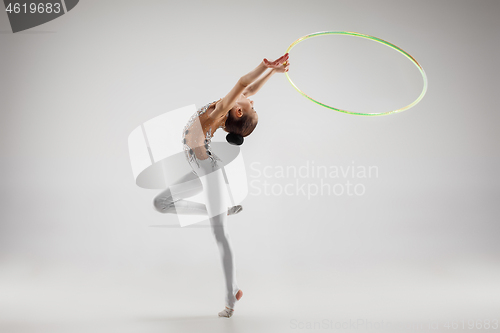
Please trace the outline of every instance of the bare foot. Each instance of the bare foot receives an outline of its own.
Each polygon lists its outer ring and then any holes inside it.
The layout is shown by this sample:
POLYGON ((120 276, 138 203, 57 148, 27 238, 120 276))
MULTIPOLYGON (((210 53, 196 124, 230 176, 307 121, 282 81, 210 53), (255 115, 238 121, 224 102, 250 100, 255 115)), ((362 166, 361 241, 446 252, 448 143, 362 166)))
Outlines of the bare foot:
MULTIPOLYGON (((224 317, 228 318, 232 317, 233 313, 234 313, 234 309, 232 309, 226 306, 224 310, 218 313, 219 318, 220 317, 224 317)), ((242 298, 243 294, 242 290, 238 290, 238 291, 235 297, 236 297, 237 300, 239 300, 242 298)))
POLYGON ((229 318, 233 315, 234 310, 227 307, 224 307, 226 308, 222 311, 218 313, 219 318, 220 317, 224 317, 229 318))

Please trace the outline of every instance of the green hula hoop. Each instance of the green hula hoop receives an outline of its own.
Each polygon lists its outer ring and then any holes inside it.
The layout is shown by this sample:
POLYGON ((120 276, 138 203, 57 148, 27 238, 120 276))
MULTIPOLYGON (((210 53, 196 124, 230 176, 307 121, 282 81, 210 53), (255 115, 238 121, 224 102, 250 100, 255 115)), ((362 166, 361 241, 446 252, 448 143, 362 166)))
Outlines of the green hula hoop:
POLYGON ((373 36, 354 32, 340 31, 325 31, 323 32, 317 32, 302 37, 293 42, 288 48, 286 52, 287 54, 297 44, 309 38, 326 35, 346 35, 359 37, 372 40, 378 42, 394 49, 402 54, 412 61, 419 70, 423 79, 423 88, 418 98, 408 105, 399 109, 380 113, 368 113, 356 112, 335 108, 320 102, 311 97, 299 89, 293 82, 287 71, 285 74, 290 83, 300 94, 317 104, 332 110, 348 114, 368 116, 375 116, 386 115, 404 111, 409 109, 417 104, 424 96, 427 90, 427 78, 424 70, 420 64, 408 53, 395 45, 384 40, 373 36))

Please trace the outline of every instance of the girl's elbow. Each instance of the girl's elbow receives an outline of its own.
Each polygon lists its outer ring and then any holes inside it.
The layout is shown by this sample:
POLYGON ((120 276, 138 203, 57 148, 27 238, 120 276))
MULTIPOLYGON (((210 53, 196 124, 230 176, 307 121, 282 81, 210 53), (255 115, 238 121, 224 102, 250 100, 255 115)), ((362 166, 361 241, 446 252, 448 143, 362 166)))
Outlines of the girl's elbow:
POLYGON ((246 88, 247 87, 252 83, 248 81, 250 80, 247 80, 244 76, 242 77, 238 80, 238 84, 241 86, 246 88))

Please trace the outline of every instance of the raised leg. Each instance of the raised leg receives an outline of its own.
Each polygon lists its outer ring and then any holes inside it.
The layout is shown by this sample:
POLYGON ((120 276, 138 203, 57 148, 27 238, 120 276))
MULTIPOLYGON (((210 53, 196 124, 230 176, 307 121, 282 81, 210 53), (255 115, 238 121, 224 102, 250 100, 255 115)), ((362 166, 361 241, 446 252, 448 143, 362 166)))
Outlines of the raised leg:
MULTIPOLYGON (((153 204, 156 210, 161 213, 179 214, 188 215, 208 215, 207 207, 202 203, 185 200, 183 199, 188 198, 200 193, 203 189, 203 186, 198 176, 191 172, 178 180, 168 188, 163 191, 156 196, 153 201, 153 204)), ((237 205, 232 207, 227 208, 226 215, 234 215, 239 213, 243 209, 241 205, 237 205)))
POLYGON ((201 192, 203 188, 201 181, 192 171, 175 182, 171 186, 160 193, 154 198, 153 203, 156 210, 161 213, 183 214, 188 215, 207 215, 207 210, 205 205, 201 203, 185 200, 183 199, 191 197, 201 192))

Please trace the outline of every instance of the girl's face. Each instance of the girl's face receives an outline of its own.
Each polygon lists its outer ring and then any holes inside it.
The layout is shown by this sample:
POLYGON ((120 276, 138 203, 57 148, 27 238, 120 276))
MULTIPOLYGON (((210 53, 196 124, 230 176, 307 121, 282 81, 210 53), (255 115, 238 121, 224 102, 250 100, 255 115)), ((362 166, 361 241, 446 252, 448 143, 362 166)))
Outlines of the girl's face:
POLYGON ((240 117, 244 114, 247 114, 251 116, 256 117, 257 115, 255 110, 253 106, 254 102, 243 95, 242 94, 235 104, 232 110, 234 116, 239 117, 240 117))
MULTIPOLYGON (((253 106, 253 101, 250 100, 243 95, 241 95, 236 102, 231 110, 228 112, 227 117, 229 117, 232 124, 235 120, 242 126, 246 127, 245 131, 251 133, 255 127, 258 121, 258 116, 253 106), (241 119, 244 114, 245 118, 241 119), (238 122, 243 121, 243 124, 238 122)), ((224 129, 227 133, 228 131, 224 125, 224 129)), ((225 125, 228 121, 226 117, 225 125)))

